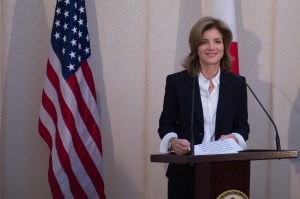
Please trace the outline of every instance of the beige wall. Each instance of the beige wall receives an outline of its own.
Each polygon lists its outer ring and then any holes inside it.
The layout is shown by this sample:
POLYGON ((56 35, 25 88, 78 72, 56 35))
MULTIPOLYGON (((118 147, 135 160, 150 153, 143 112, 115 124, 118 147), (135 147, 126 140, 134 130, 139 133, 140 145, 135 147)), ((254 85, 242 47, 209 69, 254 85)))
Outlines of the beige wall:
MULTIPOLYGON (((187 41, 190 28, 198 18, 209 14, 211 0, 97 0, 86 0, 90 34, 92 42, 92 62, 101 116, 101 131, 104 149, 105 182, 107 198, 115 199, 124 198, 141 199, 166 198, 167 181, 164 175, 166 165, 150 162, 150 154, 158 153, 159 138, 157 133, 158 121, 162 105, 166 75, 181 70, 180 63, 188 51, 187 41)), ((0 68, 1 80, 0 84, 1 126, 0 138, 1 146, 0 151, 1 195, 3 199, 18 198, 52 198, 47 179, 49 150, 38 134, 37 125, 42 87, 50 43, 50 34, 54 11, 55 1, 27 0, 3 0, 0 4, 0 68)), ((300 41, 299 37, 300 27, 300 0, 254 0, 248 1, 236 1, 237 27, 239 45, 240 73, 246 77, 248 82, 276 121, 281 138, 283 149, 300 149, 299 145, 300 135, 297 131, 300 118, 300 69, 298 65, 300 57, 300 41)), ((288 198, 295 199, 300 196, 300 158, 293 160, 277 160, 253 162, 251 177, 251 198, 276 199, 288 198)), ((249 148, 259 148, 274 149, 274 129, 249 91, 249 120, 251 127, 251 134, 248 142, 249 148)))

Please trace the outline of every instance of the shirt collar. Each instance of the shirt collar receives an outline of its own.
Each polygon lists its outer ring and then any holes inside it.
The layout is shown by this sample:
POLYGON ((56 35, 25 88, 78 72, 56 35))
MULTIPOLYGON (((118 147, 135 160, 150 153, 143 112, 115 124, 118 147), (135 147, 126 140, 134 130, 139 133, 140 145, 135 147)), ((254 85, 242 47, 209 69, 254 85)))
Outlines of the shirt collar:
MULTIPOLYGON (((219 86, 220 82, 220 70, 221 72, 220 67, 218 71, 218 72, 214 78, 212 78, 212 80, 215 86, 219 86)), ((207 81, 208 83, 208 79, 205 78, 201 72, 200 73, 198 78, 199 84, 204 83, 202 84, 206 84, 207 81)))

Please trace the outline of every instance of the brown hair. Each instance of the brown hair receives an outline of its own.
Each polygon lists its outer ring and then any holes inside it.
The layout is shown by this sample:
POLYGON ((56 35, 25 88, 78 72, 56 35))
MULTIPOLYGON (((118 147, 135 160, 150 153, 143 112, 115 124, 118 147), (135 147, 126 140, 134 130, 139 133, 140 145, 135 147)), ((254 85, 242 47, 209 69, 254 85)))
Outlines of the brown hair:
POLYGON ((218 30, 221 34, 223 39, 224 49, 224 54, 222 58, 221 59, 221 69, 225 70, 226 71, 231 71, 232 66, 231 61, 231 57, 229 51, 230 46, 232 41, 232 33, 229 28, 224 22, 219 19, 218 19, 211 17, 205 17, 198 20, 198 22, 192 28, 189 36, 189 40, 190 52, 187 57, 183 60, 182 66, 187 69, 188 73, 192 76, 198 75, 200 71, 200 63, 198 53, 198 47, 200 46, 202 39, 203 33, 208 30, 213 29, 214 29, 218 30))

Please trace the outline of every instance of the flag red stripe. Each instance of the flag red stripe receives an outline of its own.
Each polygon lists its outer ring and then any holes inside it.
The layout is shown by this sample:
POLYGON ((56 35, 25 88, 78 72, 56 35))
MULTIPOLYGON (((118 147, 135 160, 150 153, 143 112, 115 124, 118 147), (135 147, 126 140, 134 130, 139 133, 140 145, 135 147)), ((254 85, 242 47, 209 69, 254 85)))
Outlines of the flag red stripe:
POLYGON ((238 43, 236 42, 232 42, 230 49, 230 53, 232 57, 232 72, 236 74, 239 74, 239 66, 238 51, 238 43))
MULTIPOLYGON (((62 167, 65 173, 67 173, 70 184, 70 188, 72 193, 79 195, 83 198, 88 198, 79 184, 71 168, 71 165, 70 160, 67 153, 64 149, 63 145, 58 132, 56 129, 55 142, 56 147, 59 152, 58 154, 57 154, 59 158, 61 167, 62 167)), ((58 183, 53 171, 52 160, 50 155, 49 168, 48 174, 49 178, 49 182, 54 199, 55 198, 61 198, 62 191, 58 185, 58 183)), ((53 110, 49 104, 52 104, 51 100, 46 96, 48 95, 44 95, 43 98, 44 105, 48 104, 46 112, 50 113, 50 117, 55 121, 56 116, 56 112, 54 111, 53 113, 53 110)), ((41 131, 45 134, 49 134, 50 135, 49 131, 44 126, 41 121, 39 126, 41 131)), ((45 142, 49 143, 48 140, 45 142)), ((51 149, 51 154, 52 152, 52 147, 51 149)))
POLYGON ((78 110, 81 116, 81 119, 84 121, 85 125, 89 132, 91 136, 94 140, 97 145, 98 149, 102 155, 102 147, 101 143, 100 132, 97 124, 94 118, 88 108, 82 96, 80 91, 80 87, 76 77, 74 75, 67 80, 67 82, 73 92, 74 95, 78 106, 78 110))
POLYGON ((49 160, 49 166, 50 164, 48 171, 48 175, 49 183, 51 186, 52 195, 56 197, 53 198, 58 199, 63 199, 65 198, 60 188, 59 183, 58 183, 54 173, 53 170, 52 163, 52 159, 50 155, 49 160))
MULTIPOLYGON (((63 199, 64 197, 53 171, 52 162, 52 157, 50 154, 49 159, 48 178, 52 194, 56 199, 63 199)), ((52 140, 51 135, 47 128, 45 127, 40 118, 39 119, 39 123, 38 127, 39 129, 39 133, 44 140, 48 145, 50 150, 50 153, 52 153, 52 140)), ((43 106, 48 107, 46 104, 47 104, 48 100, 46 100, 47 97, 44 90, 43 89, 42 98, 42 105, 45 105, 43 106)))
MULTIPOLYGON (((42 104, 49 115, 51 117, 56 129, 55 136, 55 145, 57 150, 57 154, 59 158, 60 164, 64 171, 67 175, 69 180, 70 188, 70 189, 73 194, 75 198, 80 198, 85 199, 83 198, 88 198, 86 194, 80 185, 73 171, 71 166, 71 162, 68 154, 64 147, 58 130, 58 125, 57 127, 58 122, 57 113, 54 105, 49 97, 43 92, 42 100, 42 104)), ((53 79, 51 78, 53 74, 49 73, 48 72, 51 71, 52 67, 48 60, 47 73, 48 80, 49 79, 53 79)), ((56 198, 56 194, 55 196, 53 195, 55 199, 56 198)))
MULTIPOLYGON (((50 154, 49 159, 49 164, 48 175, 49 183, 51 188, 52 194, 57 199, 64 199, 64 196, 61 190, 54 173, 53 171, 52 162, 52 157, 50 154)), ((39 131, 41 136, 49 146, 51 153, 52 151, 52 139, 49 132, 40 119, 39 120, 39 131)))
POLYGON ((48 177, 52 192, 53 198, 68 198, 83 199, 88 198, 99 199, 105 199, 103 175, 102 152, 102 143, 99 125, 100 121, 98 108, 96 100, 96 91, 91 69, 88 63, 90 55, 90 45, 85 8, 85 0, 67 2, 57 1, 54 17, 51 38, 51 48, 47 64, 46 75, 42 97, 42 104, 40 109, 39 130, 40 135, 45 141, 50 149, 48 177), (62 13, 68 13, 68 17, 64 17, 62 13), (74 19, 80 18, 77 23, 74 23, 74 19))
POLYGON ((60 163, 68 177, 70 186, 70 189, 74 197, 80 199, 88 199, 88 197, 80 185, 74 173, 73 172, 70 159, 68 154, 64 147, 61 139, 60 136, 57 135, 60 133, 56 132, 57 136, 56 136, 55 140, 57 148, 59 160, 60 160, 60 163))
POLYGON ((90 91, 91 91, 92 94, 95 101, 96 101, 96 94, 95 87, 94 83, 93 78, 89 78, 92 77, 92 72, 89 66, 87 61, 86 61, 82 63, 81 68, 81 69, 83 73, 83 75, 88 86, 90 91))
MULTIPOLYGON (((97 124, 89 110, 82 96, 80 91, 80 87, 77 79, 76 76, 71 76, 67 81, 68 85, 69 85, 71 90, 72 90, 76 100, 78 108, 78 110, 81 116, 81 118, 84 122, 88 130, 88 132, 94 140, 97 145, 99 151, 102 153, 102 148, 101 143, 100 132, 97 124)), ((99 173, 98 172, 97 170, 93 171, 93 169, 97 169, 95 165, 94 164, 90 165, 87 165, 87 169, 91 179, 92 180, 99 195, 103 195, 104 196, 103 192, 100 190, 104 190, 103 182, 101 176, 95 176, 95 172, 99 173)))
MULTIPOLYGON (((93 183, 96 189, 99 196, 102 194, 101 188, 103 183, 100 173, 99 173, 97 168, 92 159, 80 137, 78 132, 76 128, 75 119, 71 111, 65 101, 64 101, 62 93, 60 89, 59 79, 56 73, 53 69, 52 66, 48 67, 47 74, 49 80, 53 85, 56 90, 58 96, 58 100, 60 105, 61 111, 62 116, 66 125, 70 132, 75 150, 86 172, 89 176, 93 183)), ((71 84, 71 90, 75 85, 71 84)), ((68 78, 75 78, 75 76, 72 76, 68 78)), ((85 111, 87 111, 86 108, 85 111)), ((80 91, 75 91, 78 92, 80 91)))
MULTIPOLYGON (((68 154, 64 147, 59 133, 57 124, 58 124, 57 112, 56 111, 55 106, 50 99, 44 92, 42 98, 42 103, 49 115, 51 117, 56 129, 55 136, 55 143, 57 151, 57 154, 60 162, 59 162, 65 173, 67 174, 70 186, 70 189, 74 196, 78 196, 82 198, 88 198, 84 191, 80 185, 73 171, 71 166, 71 162, 68 154)), ((47 71, 47 76, 49 80, 50 80, 52 76, 54 75, 48 72, 51 71, 52 67, 49 61, 48 60, 47 71)), ((53 84, 52 84, 56 90, 55 86, 58 86, 53 84)), ((58 87, 59 89, 59 84, 58 87)))
MULTIPOLYGON (((50 150, 52 150, 52 139, 50 134, 41 121, 39 117, 39 123, 38 128, 40 136, 42 137, 47 144, 50 150)), ((44 96, 44 92, 43 90, 43 94, 44 96)))

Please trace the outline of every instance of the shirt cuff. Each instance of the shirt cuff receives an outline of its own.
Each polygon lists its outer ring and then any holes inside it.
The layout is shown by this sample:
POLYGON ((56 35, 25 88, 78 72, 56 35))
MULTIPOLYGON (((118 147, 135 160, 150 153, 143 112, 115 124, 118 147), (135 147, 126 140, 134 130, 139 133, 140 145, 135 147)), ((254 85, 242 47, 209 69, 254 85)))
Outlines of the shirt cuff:
POLYGON ((238 139, 238 143, 243 150, 246 150, 247 149, 247 145, 245 140, 244 139, 239 133, 233 132, 232 134, 238 139))
POLYGON ((166 134, 161 141, 160 146, 160 153, 167 153, 169 152, 168 147, 168 143, 170 138, 175 137, 177 138, 178 137, 176 133, 172 132, 171 132, 167 134, 166 134))

